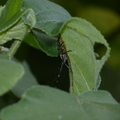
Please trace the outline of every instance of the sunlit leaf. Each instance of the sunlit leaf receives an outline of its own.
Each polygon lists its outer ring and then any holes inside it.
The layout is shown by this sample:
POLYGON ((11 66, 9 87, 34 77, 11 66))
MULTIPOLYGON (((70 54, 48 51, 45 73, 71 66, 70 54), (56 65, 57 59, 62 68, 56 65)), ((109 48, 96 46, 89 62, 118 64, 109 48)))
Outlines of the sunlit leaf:
POLYGON ((87 90, 96 89, 97 89, 100 82, 98 81, 99 73, 103 65, 107 59, 109 55, 110 50, 108 45, 106 41, 99 31, 94 28, 90 23, 80 18, 71 18, 71 19, 67 21, 61 31, 61 38, 64 43, 69 58, 68 63, 69 61, 70 71, 70 75, 71 85, 70 87, 71 91, 74 95, 78 95, 82 92, 87 90), (94 45, 95 43, 99 43, 103 45, 107 48, 105 55, 99 60, 96 59, 94 51, 94 45))
POLYGON ((24 0, 8 0, 7 4, 6 5, 3 9, 0 17, 0 33, 6 30, 16 23, 21 17, 23 15, 24 11, 21 11, 22 1, 24 0))

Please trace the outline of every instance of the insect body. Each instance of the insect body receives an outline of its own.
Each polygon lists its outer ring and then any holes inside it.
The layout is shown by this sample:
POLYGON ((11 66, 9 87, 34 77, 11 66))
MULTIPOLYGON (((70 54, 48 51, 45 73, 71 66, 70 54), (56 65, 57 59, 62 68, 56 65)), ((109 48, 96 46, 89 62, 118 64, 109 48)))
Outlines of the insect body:
POLYGON ((64 43, 60 38, 59 36, 58 41, 58 49, 60 56, 60 57, 62 60, 62 62, 59 68, 58 67, 59 70, 58 77, 60 77, 60 74, 64 65, 65 65, 69 68, 66 63, 66 62, 68 59, 66 48, 65 49, 64 43))
POLYGON ((68 58, 66 49, 64 45, 64 42, 61 41, 60 36, 58 39, 58 49, 60 54, 60 58, 61 58, 63 63, 65 64, 68 58))

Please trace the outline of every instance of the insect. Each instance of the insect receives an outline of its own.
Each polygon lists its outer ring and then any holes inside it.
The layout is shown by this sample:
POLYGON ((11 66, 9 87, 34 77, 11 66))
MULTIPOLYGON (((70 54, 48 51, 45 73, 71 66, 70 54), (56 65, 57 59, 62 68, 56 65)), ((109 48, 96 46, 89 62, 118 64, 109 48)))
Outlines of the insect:
POLYGON ((69 68, 67 64, 66 63, 67 59, 68 61, 68 57, 67 52, 69 51, 66 51, 66 49, 64 45, 64 42, 60 39, 62 38, 58 37, 58 49, 60 56, 60 57, 62 60, 60 67, 57 69, 59 70, 58 77, 59 79, 63 66, 65 65, 69 68))

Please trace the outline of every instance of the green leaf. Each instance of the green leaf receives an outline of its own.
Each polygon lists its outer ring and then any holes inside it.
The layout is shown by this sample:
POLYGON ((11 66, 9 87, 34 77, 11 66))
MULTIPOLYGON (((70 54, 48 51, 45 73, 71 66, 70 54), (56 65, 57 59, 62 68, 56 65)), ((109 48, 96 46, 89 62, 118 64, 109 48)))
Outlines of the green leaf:
POLYGON ((17 104, 7 108, 2 111, 1 115, 0 115, 2 120, 34 120, 32 119, 37 120, 57 120, 61 119, 68 120, 79 120, 81 117, 81 120, 85 117, 84 112, 79 106, 79 105, 76 100, 73 96, 67 93, 63 92, 62 91, 53 89, 53 88, 41 86, 39 86, 33 88, 26 93, 21 101, 17 104), (12 108, 12 112, 11 110, 12 108))
POLYGON ((28 31, 29 27, 24 24, 23 21, 19 21, 16 25, 8 29, 7 31, 3 32, 0 33, 0 44, 3 44, 8 41, 13 39, 22 40, 23 40, 23 39, 28 31))
POLYGON ((90 115, 91 120, 116 120, 120 119, 120 104, 117 103, 108 92, 104 91, 91 91, 83 93, 78 97, 78 101, 82 104, 82 106, 87 114, 89 117, 90 115))
POLYGON ((34 36, 30 33, 28 33, 25 37, 24 41, 31 46, 37 49, 40 49, 41 51, 41 48, 38 43, 34 36))
POLYGON ((94 91, 96 90, 90 90, 92 91, 88 91, 84 92, 78 96, 79 101, 83 102, 81 101, 83 100, 86 105, 85 101, 94 102, 101 104, 103 103, 108 104, 118 104, 116 100, 114 99, 110 93, 106 91, 100 90, 96 91, 98 90, 94 91))
POLYGON ((68 63, 69 61, 70 71, 70 77, 71 85, 70 87, 71 91, 74 95, 78 95, 82 92, 87 90, 96 89, 99 87, 100 82, 99 80, 101 79, 98 79, 100 71, 103 65, 107 59, 109 55, 110 49, 107 42, 106 41, 99 31, 94 28, 90 23, 80 18, 70 18, 64 25, 64 26, 61 31, 61 40, 63 41, 66 48, 67 53, 69 58, 68 63), (96 59, 94 51, 94 47, 95 43, 99 43, 103 45, 107 48, 105 55, 99 60, 96 59))
POLYGON ((1 13, 4 7, 5 6, 0 6, 0 16, 1 18, 1 13))
POLYGON ((58 56, 58 49, 57 42, 57 38, 53 37, 54 36, 49 36, 41 32, 36 30, 35 32, 33 29, 34 33, 35 36, 31 35, 33 34, 28 34, 24 40, 26 43, 35 48, 41 50, 47 54, 49 56, 55 57, 58 56))
POLYGON ((58 56, 58 49, 57 42, 57 38, 52 36, 49 36, 39 31, 35 30, 33 30, 35 37, 40 49, 44 52, 49 56, 56 57, 54 56, 58 56))
POLYGON ((21 97, 24 92, 28 89, 35 85, 39 85, 38 84, 35 77, 34 76, 31 72, 29 66, 28 65, 25 61, 21 64, 24 66, 25 72, 24 76, 22 77, 12 89, 11 91, 18 97, 21 97))
POLYGON ((69 13, 64 9, 60 6, 47 0, 24 0, 23 3, 23 8, 32 8, 34 10, 36 18, 36 25, 33 27, 38 29, 41 30, 49 35, 52 35, 53 36, 58 34, 60 29, 62 25, 66 20, 67 19, 71 17, 69 13))
POLYGON ((120 116, 120 106, 112 97, 108 92, 102 91, 89 91, 82 94, 78 97, 72 96, 73 95, 67 93, 53 88, 42 86, 37 86, 32 88, 23 96, 23 97, 21 101, 18 103, 3 109, 0 115, 2 120, 49 120, 61 120, 59 119, 66 120, 113 120, 119 120, 120 116))
POLYGON ((36 20, 34 11, 31 9, 27 9, 25 13, 22 18, 25 24, 29 25, 31 27, 29 28, 33 28, 36 23, 36 20))
POLYGON ((24 70, 22 66, 21 65, 10 60, 5 59, 0 57, 0 95, 4 94, 5 93, 12 88, 23 75, 24 74, 24 70))
POLYGON ((23 0, 8 0, 8 1, 5 7, 3 8, 0 19, 0 33, 6 30, 16 23, 21 17, 23 15, 24 11, 21 11, 21 7, 22 3, 23 0))
MULTIPOLYGON (((25 9, 32 8, 34 11, 36 19, 36 23, 33 30, 32 29, 33 34, 35 37, 38 44, 35 46, 34 42, 26 42, 29 44, 38 48, 44 52, 48 55, 53 57, 58 56, 57 43, 57 39, 54 37, 50 37, 53 36, 58 35, 61 28, 61 27, 66 20, 71 17, 69 13, 60 6, 47 0, 24 0, 23 3, 23 8, 27 8, 25 9), (45 33, 47 34, 44 34, 45 33), (48 36, 49 35, 51 36, 48 36)), ((26 21, 26 17, 23 17, 24 22, 29 25, 30 25, 29 22, 26 21)))

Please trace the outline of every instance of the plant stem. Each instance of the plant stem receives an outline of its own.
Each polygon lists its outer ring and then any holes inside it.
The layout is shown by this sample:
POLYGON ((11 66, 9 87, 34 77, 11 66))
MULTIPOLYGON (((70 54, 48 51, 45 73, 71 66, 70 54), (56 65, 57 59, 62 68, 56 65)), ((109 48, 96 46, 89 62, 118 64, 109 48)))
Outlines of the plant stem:
POLYGON ((11 59, 14 55, 19 47, 21 43, 21 41, 19 40, 15 40, 10 49, 8 53, 9 58, 11 59))

